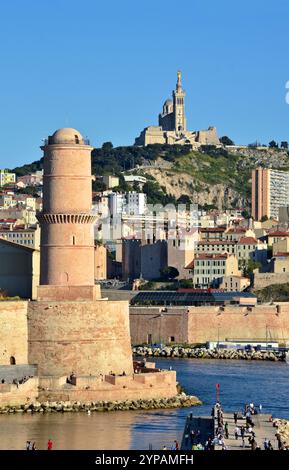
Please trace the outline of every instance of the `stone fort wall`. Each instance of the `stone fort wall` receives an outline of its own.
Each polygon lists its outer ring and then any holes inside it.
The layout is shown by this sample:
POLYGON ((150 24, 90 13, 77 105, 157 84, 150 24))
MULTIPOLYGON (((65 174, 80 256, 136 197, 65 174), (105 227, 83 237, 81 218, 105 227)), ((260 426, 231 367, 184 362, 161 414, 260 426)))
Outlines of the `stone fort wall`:
POLYGON ((124 370, 126 374, 132 374, 132 359, 129 328, 128 303, 124 301, 113 301, 99 300, 94 302, 87 301, 79 302, 52 302, 38 301, 29 303, 28 315, 29 363, 38 364, 38 371, 39 375, 69 376, 72 371, 77 375, 90 375, 107 374, 111 371, 116 374, 121 374, 124 370))
POLYGON ((17 386, 13 384, 0 384, 0 406, 8 406, 23 405, 32 403, 36 401, 39 392, 38 389, 38 377, 33 377, 23 384, 17 386))
POLYGON ((28 340, 27 317, 28 302, 24 301, 0 301, 0 365, 10 365, 10 358, 15 358, 16 364, 28 364, 28 340))
POLYGON ((241 307, 237 306, 219 307, 210 306, 202 307, 173 307, 165 309, 158 307, 130 307, 130 320, 132 341, 134 345, 148 342, 149 334, 151 343, 168 343, 172 337, 176 343, 204 343, 208 341, 247 339, 265 340, 276 340, 282 343, 289 341, 289 303, 281 303, 277 305, 265 305, 253 307, 241 307))
POLYGON ((257 290, 262 289, 268 286, 276 284, 281 284, 288 283, 289 281, 289 274, 288 272, 286 273, 254 273, 254 289, 257 290))
POLYGON ((218 341, 243 339, 254 340, 261 340, 265 341, 267 336, 268 341, 275 340, 284 343, 289 340, 289 304, 280 305, 264 305, 250 308, 244 307, 225 307, 224 309, 216 307, 196 308, 188 313, 188 343, 202 343, 208 341, 218 341))

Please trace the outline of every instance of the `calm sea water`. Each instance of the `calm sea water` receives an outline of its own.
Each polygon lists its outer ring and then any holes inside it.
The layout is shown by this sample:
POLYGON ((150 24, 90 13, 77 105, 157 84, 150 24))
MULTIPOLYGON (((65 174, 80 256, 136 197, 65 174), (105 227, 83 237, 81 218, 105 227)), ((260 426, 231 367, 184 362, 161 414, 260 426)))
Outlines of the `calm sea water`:
POLYGON ((140 412, 127 412, 93 413, 89 415, 82 413, 53 414, 45 415, 0 415, 0 449, 24 449, 27 440, 32 440, 36 442, 38 448, 45 449, 48 438, 52 439, 55 449, 148 449, 150 444, 155 449, 161 449, 164 444, 169 447, 175 439, 181 440, 185 419, 188 413, 192 411, 194 415, 209 415, 215 398, 215 385, 219 382, 221 389, 221 401, 225 409, 232 412, 243 408, 244 403, 253 402, 257 405, 262 404, 264 412, 271 413, 275 416, 289 419, 289 366, 284 363, 210 360, 178 359, 156 359, 157 366, 164 368, 171 366, 177 371, 178 380, 184 387, 187 393, 197 395, 205 405, 188 409, 140 412))

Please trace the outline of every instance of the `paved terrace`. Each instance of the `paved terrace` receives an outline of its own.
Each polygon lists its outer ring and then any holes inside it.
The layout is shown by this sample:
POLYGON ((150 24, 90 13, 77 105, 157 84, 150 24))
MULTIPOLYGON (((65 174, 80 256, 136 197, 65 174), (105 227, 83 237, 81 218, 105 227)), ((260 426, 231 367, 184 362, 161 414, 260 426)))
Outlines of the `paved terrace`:
POLYGON ((12 383, 14 379, 17 379, 18 381, 22 379, 26 376, 26 377, 31 376, 36 376, 37 374, 37 366, 31 365, 8 365, 6 366, 0 366, 0 384, 3 379, 4 379, 6 384, 12 383))

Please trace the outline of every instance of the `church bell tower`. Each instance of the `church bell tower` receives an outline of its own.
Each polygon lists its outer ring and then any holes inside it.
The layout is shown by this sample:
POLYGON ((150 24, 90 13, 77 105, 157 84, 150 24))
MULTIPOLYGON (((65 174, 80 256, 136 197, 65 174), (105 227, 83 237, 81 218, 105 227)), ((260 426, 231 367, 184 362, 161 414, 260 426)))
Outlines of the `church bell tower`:
POLYGON ((173 92, 174 118, 175 131, 177 134, 181 134, 186 131, 186 121, 184 101, 185 96, 185 92, 182 87, 181 80, 181 73, 179 70, 177 73, 177 81, 176 88, 173 92))

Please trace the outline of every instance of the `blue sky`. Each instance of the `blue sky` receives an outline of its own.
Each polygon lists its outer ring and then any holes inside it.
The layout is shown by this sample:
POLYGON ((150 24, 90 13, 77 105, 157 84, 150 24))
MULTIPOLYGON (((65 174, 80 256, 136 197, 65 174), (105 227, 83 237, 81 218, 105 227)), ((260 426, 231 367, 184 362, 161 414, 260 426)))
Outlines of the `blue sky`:
POLYGON ((41 155, 40 141, 59 127, 74 127, 90 138, 93 145, 99 146, 105 141, 112 141, 114 145, 130 145, 145 126, 157 124, 157 116, 164 101, 175 86, 177 68, 181 69, 186 96, 186 105, 188 128, 194 130, 216 125, 220 135, 227 135, 237 142, 246 144, 257 140, 266 143, 272 139, 289 141, 289 106, 285 100, 285 85, 289 78, 289 0, 243 0, 239 2, 228 0, 120 0, 84 0, 80 2, 75 0, 12 0, 1 2, 0 27, 0 123, 1 134, 0 167, 12 167, 38 159, 41 155))

